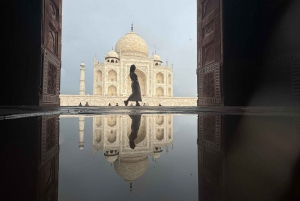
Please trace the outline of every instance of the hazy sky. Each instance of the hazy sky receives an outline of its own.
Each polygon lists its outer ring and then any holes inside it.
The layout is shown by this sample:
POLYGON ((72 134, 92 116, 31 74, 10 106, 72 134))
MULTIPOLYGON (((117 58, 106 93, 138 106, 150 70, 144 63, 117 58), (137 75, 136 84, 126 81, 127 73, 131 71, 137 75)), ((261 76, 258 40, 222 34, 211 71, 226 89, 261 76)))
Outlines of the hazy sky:
POLYGON ((171 67, 172 61, 174 64, 173 74, 174 88, 174 96, 184 96, 197 97, 196 76, 196 44, 197 40, 196 35, 196 0, 111 0, 107 1, 93 0, 63 0, 62 61, 61 94, 79 94, 79 82, 80 64, 83 60, 86 66, 86 94, 92 94, 93 76, 93 58, 96 53, 99 62, 103 62, 104 55, 113 48, 120 38, 130 31, 132 21, 134 25, 134 31, 145 40, 149 48, 149 57, 154 50, 162 59, 164 65, 167 58, 171 67))

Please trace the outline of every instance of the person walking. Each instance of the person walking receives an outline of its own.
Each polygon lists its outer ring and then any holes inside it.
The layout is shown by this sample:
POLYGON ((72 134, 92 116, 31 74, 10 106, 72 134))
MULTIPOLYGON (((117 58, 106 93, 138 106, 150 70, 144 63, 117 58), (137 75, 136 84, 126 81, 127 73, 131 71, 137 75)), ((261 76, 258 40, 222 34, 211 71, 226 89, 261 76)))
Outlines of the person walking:
POLYGON ((141 93, 140 86, 138 81, 138 77, 135 73, 136 67, 135 65, 131 65, 130 70, 130 77, 132 82, 131 83, 132 94, 128 97, 128 99, 124 101, 125 106, 127 106, 129 101, 134 101, 136 102, 136 106, 140 106, 139 101, 142 101, 141 97, 141 93))

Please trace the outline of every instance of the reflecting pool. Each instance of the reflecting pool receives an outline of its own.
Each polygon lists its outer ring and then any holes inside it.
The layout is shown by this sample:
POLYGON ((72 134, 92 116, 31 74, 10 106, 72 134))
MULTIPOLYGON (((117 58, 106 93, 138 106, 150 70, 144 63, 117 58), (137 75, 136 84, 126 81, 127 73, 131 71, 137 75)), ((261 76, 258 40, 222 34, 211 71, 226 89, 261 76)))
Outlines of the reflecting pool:
POLYGON ((0 121, 0 128, 2 132, 1 161, 1 190, 6 200, 189 200, 297 200, 300 196, 300 116, 290 115, 270 115, 266 114, 238 115, 214 114, 182 115, 160 114, 126 115, 52 115, 0 121))

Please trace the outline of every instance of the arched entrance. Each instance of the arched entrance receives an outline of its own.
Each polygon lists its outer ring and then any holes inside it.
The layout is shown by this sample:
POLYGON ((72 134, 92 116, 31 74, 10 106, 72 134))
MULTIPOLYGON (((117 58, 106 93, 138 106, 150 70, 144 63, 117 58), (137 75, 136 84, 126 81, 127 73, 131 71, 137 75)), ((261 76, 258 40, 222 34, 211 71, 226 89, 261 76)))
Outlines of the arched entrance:
POLYGON ((108 73, 108 81, 112 82, 117 81, 117 74, 115 70, 110 70, 108 73))
POLYGON ((162 87, 158 87, 156 90, 156 96, 160 97, 164 96, 164 91, 162 87))
POLYGON ((109 96, 113 96, 117 95, 117 89, 114 85, 110 85, 112 86, 109 86, 108 90, 108 94, 109 96))
POLYGON ((164 83, 164 75, 161 73, 157 73, 156 76, 156 83, 161 84, 159 83, 164 83))
POLYGON ((96 91, 96 95, 101 95, 102 93, 102 87, 101 86, 97 86, 96 91))
POLYGON ((96 74, 96 82, 102 82, 102 71, 100 70, 98 70, 96 74))

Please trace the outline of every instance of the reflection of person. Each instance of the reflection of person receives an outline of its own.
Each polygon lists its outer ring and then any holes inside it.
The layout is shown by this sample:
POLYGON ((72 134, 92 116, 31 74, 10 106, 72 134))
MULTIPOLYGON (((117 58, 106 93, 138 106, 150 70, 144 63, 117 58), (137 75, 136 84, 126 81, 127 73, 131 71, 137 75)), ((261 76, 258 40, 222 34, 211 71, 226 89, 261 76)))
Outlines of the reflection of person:
POLYGON ((138 132, 140 126, 141 120, 141 115, 129 115, 132 120, 131 127, 131 133, 129 137, 129 143, 131 148, 134 149, 136 145, 135 144, 134 140, 137 138, 138 132))
POLYGON ((140 106, 139 102, 137 101, 142 101, 141 97, 141 93, 140 86, 138 80, 138 78, 134 71, 135 71, 136 67, 135 65, 131 65, 130 70, 130 76, 132 83, 131 82, 132 93, 128 98, 126 101, 124 101, 126 107, 128 105, 128 101, 136 101, 136 106, 140 106))

